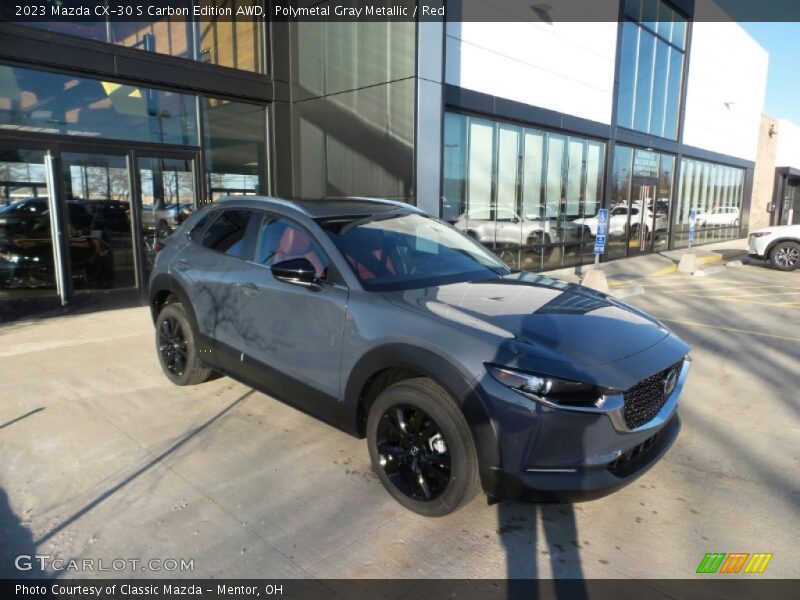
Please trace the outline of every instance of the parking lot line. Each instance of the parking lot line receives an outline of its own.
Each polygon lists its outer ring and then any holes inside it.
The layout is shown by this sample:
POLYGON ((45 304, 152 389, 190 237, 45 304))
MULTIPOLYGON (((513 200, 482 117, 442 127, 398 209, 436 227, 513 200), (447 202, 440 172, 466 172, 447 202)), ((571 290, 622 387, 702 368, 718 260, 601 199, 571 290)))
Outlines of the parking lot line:
POLYGON ((715 329, 727 331, 735 333, 741 333, 745 334, 784 340, 796 342, 800 342, 800 338, 769 333, 721 326, 714 325, 693 321, 665 318, 658 316, 654 316, 657 320, 669 323, 675 323, 715 329))
POLYGON ((761 302, 753 300, 741 299, 735 296, 712 296, 705 294, 693 294, 682 292, 679 294, 684 297, 689 297, 700 298, 706 300, 715 300, 721 302, 732 302, 740 304, 749 304, 763 306, 777 307, 782 308, 793 307, 795 302, 788 303, 765 302, 761 302))

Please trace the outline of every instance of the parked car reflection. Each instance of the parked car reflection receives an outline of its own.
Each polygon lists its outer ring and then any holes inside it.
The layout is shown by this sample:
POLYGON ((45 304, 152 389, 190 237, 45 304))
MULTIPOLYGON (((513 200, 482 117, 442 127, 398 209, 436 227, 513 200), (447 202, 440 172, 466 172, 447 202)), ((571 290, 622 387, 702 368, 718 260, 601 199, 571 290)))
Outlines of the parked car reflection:
POLYGON ((470 210, 462 214, 454 224, 456 228, 483 244, 491 247, 499 245, 514 245, 537 246, 563 242, 570 243, 581 242, 583 226, 576 221, 559 220, 554 217, 542 218, 529 214, 521 215, 512 210, 500 208, 492 211, 488 208, 470 210))
MULTIPOLYGON (((55 286, 55 276, 49 206, 46 198, 36 197, 18 201, 0 209, 0 288, 35 288, 55 286)), ((123 222, 127 224, 127 239, 130 240, 130 223, 126 212, 120 211, 119 203, 72 200, 67 202, 68 245, 73 283, 78 286, 109 287, 114 283, 114 261, 112 243, 122 235, 123 222)))

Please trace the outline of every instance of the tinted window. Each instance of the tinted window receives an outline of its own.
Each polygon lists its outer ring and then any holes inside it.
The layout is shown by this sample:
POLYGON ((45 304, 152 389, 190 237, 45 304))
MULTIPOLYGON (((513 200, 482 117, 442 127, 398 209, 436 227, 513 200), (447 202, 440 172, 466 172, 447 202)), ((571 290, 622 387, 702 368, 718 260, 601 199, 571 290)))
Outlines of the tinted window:
POLYGON ((196 243, 200 243, 202 239, 202 234, 206 225, 211 217, 214 213, 209 212, 199 219, 199 220, 192 228, 189 234, 191 240, 196 243))
POLYGON ((202 239, 202 246, 228 255, 241 258, 244 247, 244 240, 248 222, 251 212, 243 210, 226 210, 206 229, 202 239))
POLYGON ((361 218, 335 218, 320 220, 320 224, 336 245, 366 289, 378 291, 386 290, 411 289, 461 281, 482 280, 509 273, 508 268, 486 249, 441 221, 416 214, 384 213, 383 215, 361 218))
POLYGON ((288 220, 270 216, 265 216, 260 227, 256 256, 256 260, 260 263, 270 266, 283 261, 305 258, 314 266, 317 277, 324 280, 328 277, 329 260, 309 233, 298 225, 288 220))

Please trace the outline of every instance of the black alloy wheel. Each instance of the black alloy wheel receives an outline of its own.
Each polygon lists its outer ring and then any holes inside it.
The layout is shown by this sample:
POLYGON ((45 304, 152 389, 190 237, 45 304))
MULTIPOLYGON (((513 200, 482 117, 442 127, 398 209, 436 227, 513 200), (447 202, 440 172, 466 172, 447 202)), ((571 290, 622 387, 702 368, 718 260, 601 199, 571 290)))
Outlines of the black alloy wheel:
POLYGON ((168 317, 160 321, 158 332, 158 348, 161 358, 166 370, 177 377, 181 377, 184 374, 187 363, 187 346, 182 326, 176 317, 168 317))
POLYGON ((202 383, 210 379, 214 374, 212 370, 201 361, 199 355, 200 351, 195 342, 196 337, 192 325, 181 303, 169 303, 159 313, 155 323, 156 335, 156 347, 163 372, 175 385, 194 385, 202 383))
POLYGON ((468 503, 480 489, 477 452, 470 428, 460 407, 446 391, 430 378, 421 377, 399 381, 382 391, 369 409, 367 421, 366 434, 373 470, 390 495, 408 509, 426 516, 436 517, 450 514, 468 503))
POLYGON ((420 408, 408 405, 393 405, 383 413, 378 426, 376 439, 381 466, 392 484, 405 495, 414 500, 425 502, 438 498, 446 489, 451 477, 451 460, 447 443, 437 423, 420 408))

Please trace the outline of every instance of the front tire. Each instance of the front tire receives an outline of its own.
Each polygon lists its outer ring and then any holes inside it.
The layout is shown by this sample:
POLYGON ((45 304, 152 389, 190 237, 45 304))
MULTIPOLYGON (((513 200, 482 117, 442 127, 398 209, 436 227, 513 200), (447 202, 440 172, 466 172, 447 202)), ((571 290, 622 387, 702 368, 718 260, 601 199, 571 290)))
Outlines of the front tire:
POLYGON ((479 488, 477 452, 464 415, 449 394, 429 378, 416 378, 395 383, 381 393, 369 411, 367 426, 367 437, 370 456, 374 470, 387 491, 401 504, 410 510, 425 516, 436 517, 447 515, 466 505, 475 495, 479 488))
POLYGON ((172 303, 164 307, 157 317, 155 338, 160 364, 165 374, 172 383, 182 386, 200 384, 210 379, 213 371, 204 365, 200 360, 194 332, 184 309, 180 303, 172 303))
POLYGON ((782 271, 791 271, 800 267, 800 244, 790 241, 784 241, 777 243, 770 253, 770 261, 773 267, 782 271))

